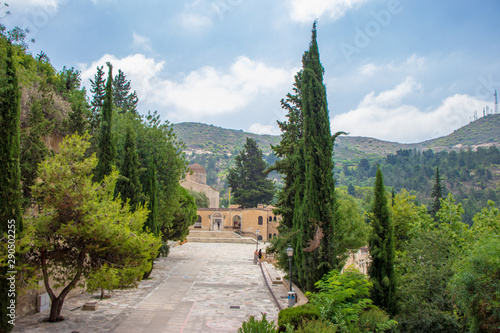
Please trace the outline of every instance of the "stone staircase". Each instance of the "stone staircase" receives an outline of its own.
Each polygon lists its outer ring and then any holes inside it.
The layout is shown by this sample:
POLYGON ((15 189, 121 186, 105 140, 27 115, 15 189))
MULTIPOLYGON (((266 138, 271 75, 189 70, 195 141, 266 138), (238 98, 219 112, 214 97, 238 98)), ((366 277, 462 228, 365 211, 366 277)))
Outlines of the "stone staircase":
POLYGON ((256 239, 248 237, 243 237, 239 235, 232 231, 210 231, 194 230, 190 230, 186 240, 189 242, 218 243, 235 243, 256 244, 256 239))

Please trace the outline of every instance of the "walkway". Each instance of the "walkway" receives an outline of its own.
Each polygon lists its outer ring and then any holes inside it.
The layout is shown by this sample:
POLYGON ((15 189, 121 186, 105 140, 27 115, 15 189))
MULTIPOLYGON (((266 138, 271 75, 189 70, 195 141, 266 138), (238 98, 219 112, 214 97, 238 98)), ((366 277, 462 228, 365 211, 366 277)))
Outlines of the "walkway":
POLYGON ((54 333, 76 333, 113 332, 117 333, 164 332, 188 333, 195 332, 235 332, 250 315, 260 318, 262 312, 267 314, 269 320, 276 320, 278 311, 266 286, 259 266, 253 264, 253 254, 256 246, 249 244, 202 243, 189 243, 173 248, 168 258, 163 258, 156 261, 152 276, 149 280, 142 281, 138 289, 114 291, 110 299, 100 301, 98 309, 94 311, 84 311, 79 308, 85 303, 93 300, 92 295, 86 294, 79 295, 66 301, 63 310, 65 321, 58 323, 45 323, 40 321, 49 314, 47 312, 18 319, 13 332, 54 333))

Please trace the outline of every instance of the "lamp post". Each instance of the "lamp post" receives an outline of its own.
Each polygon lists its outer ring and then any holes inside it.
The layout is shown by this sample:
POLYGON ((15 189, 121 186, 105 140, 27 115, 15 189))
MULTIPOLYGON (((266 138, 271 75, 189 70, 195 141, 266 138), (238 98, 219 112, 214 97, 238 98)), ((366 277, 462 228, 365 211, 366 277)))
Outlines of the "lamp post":
POLYGON ((293 307, 295 304, 295 293, 293 292, 292 285, 292 275, 291 264, 294 250, 293 249, 289 244, 287 250, 286 248, 287 255, 289 259, 289 271, 290 287, 290 291, 288 292, 289 306, 289 307, 293 307))
POLYGON ((258 239, 260 232, 260 230, 258 229, 256 229, 256 242, 257 240, 256 246, 256 250, 258 250, 258 243, 259 239, 258 239))

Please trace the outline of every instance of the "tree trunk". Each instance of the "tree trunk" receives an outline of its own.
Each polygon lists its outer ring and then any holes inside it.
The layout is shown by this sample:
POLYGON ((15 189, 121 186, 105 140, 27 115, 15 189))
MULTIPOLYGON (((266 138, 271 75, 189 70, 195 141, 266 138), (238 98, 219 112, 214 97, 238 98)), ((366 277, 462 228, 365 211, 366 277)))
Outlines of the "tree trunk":
POLYGON ((52 300, 52 303, 50 311, 50 315, 48 319, 49 322, 55 322, 64 320, 64 318, 60 314, 62 310, 64 300, 65 299, 60 296, 52 300))

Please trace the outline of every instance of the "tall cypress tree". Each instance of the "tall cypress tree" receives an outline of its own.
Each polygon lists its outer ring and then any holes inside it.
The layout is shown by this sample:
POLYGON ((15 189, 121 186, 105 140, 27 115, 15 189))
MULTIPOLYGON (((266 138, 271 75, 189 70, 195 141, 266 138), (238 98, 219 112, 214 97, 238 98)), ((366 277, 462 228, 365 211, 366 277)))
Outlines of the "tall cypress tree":
POLYGON ((153 158, 151 158, 149 162, 147 171, 148 175, 148 180, 147 189, 149 200, 148 204, 148 208, 150 211, 148 218, 145 224, 145 227, 149 228, 150 232, 157 236, 159 235, 159 230, 157 218, 158 210, 157 187, 157 183, 156 168, 153 162, 153 158))
POLYGON ((439 172, 439 166, 436 166, 435 181, 431 192, 431 196, 433 200, 431 208, 429 212, 434 219, 436 215, 436 214, 440 209, 441 208, 441 204, 440 199, 444 198, 443 197, 443 190, 444 188, 441 183, 441 180, 439 172))
POLYGON ((99 182, 103 180, 105 176, 111 173, 115 157, 115 149, 112 136, 113 95, 112 88, 113 81, 112 70, 112 65, 108 62, 107 64, 109 72, 106 84, 105 94, 102 111, 102 118, 100 127, 100 131, 97 155, 98 161, 95 171, 94 181, 99 182))
POLYGON ((371 298, 376 305, 387 311, 390 315, 395 315, 397 311, 396 294, 396 278, 394 269, 395 255, 394 227, 390 216, 386 193, 382 173, 377 166, 374 193, 374 199, 372 221, 372 233, 369 239, 369 249, 372 260, 368 270, 371 282, 373 283, 373 288, 371 292, 371 298))
POLYGON ((340 243, 335 234, 336 216, 335 217, 336 204, 334 188, 333 167, 333 139, 331 134, 325 87, 323 83, 323 74, 324 70, 320 62, 317 40, 316 21, 312 30, 312 37, 309 49, 304 56, 304 69, 302 74, 301 91, 301 97, 303 124, 303 130, 302 137, 299 143, 299 152, 302 157, 297 159, 296 170, 304 169, 304 184, 296 183, 296 191, 293 230, 299 231, 298 235, 293 242, 296 254, 295 261, 297 266, 299 283, 308 290, 314 290, 314 283, 330 270, 338 267, 340 263, 339 248, 340 243))
POLYGON ((139 159, 136 148, 136 136, 134 131, 130 125, 127 126, 124 146, 124 155, 120 170, 120 178, 116 186, 116 191, 121 194, 122 200, 130 200, 129 204, 133 211, 144 198, 142 191, 142 186, 139 179, 139 170, 140 166, 139 159))
MULTIPOLYGON (((13 47, 11 43, 4 38, 0 36, 0 44, 7 49, 5 58, 1 60, 0 67, 2 78, 0 88, 0 226, 2 235, 6 235, 11 224, 9 221, 15 220, 15 231, 18 236, 23 230, 21 207, 20 157, 20 94, 17 75, 13 57, 13 47)), ((12 298, 8 296, 9 290, 9 286, 7 278, 9 270, 14 271, 16 267, 10 267, 5 266, 0 269, 0 331, 5 332, 10 332, 13 327, 9 322, 7 305, 8 307, 12 298)))
POLYGON ((302 70, 295 75, 294 93, 288 93, 285 99, 281 100, 282 108, 288 111, 287 116, 287 121, 282 122, 278 121, 278 125, 282 133, 280 143, 271 147, 279 159, 273 166, 269 168, 269 171, 276 171, 281 174, 284 184, 283 188, 278 194, 278 200, 275 211, 275 215, 280 215, 282 219, 279 226, 281 234, 291 231, 293 224, 293 214, 295 203, 296 189, 297 179, 303 177, 303 170, 297 167, 299 156, 299 142, 302 137, 302 128, 301 93, 300 89, 301 83, 302 70))

